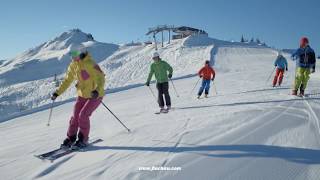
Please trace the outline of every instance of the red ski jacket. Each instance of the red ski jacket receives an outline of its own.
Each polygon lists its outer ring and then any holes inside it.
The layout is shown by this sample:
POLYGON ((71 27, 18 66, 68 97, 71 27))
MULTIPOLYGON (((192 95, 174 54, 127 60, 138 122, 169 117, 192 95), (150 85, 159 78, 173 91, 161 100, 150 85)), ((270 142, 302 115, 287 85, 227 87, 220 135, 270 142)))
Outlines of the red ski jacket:
POLYGON ((203 79, 207 80, 214 79, 215 77, 215 72, 213 68, 208 65, 205 65, 203 68, 202 67, 198 73, 198 75, 203 77, 203 79), (211 77, 212 75, 212 79, 211 77))

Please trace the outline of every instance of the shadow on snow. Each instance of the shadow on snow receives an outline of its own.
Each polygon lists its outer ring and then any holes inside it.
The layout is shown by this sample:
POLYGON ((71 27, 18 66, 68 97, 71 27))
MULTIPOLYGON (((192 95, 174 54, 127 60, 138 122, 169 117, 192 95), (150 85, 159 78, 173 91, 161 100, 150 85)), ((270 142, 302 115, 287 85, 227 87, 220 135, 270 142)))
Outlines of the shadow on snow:
MULTIPOLYGON (((225 107, 234 106, 245 105, 262 104, 275 103, 288 102, 299 101, 303 101, 304 99, 300 98, 302 99, 295 99, 281 100, 257 101, 253 101, 237 102, 233 103, 219 104, 206 105, 196 106, 176 107, 174 108, 179 110, 191 109, 205 108, 216 107, 225 107)), ((320 100, 320 98, 308 98, 308 100, 320 100)))
POLYGON ((210 157, 219 158, 272 158, 281 159, 296 163, 307 164, 320 164, 320 150, 310 149, 291 147, 285 147, 266 145, 203 145, 201 146, 175 147, 170 146, 166 147, 157 147, 123 146, 98 146, 90 147, 87 151, 106 150, 122 150, 126 151, 159 152, 184 153, 191 152, 210 157))

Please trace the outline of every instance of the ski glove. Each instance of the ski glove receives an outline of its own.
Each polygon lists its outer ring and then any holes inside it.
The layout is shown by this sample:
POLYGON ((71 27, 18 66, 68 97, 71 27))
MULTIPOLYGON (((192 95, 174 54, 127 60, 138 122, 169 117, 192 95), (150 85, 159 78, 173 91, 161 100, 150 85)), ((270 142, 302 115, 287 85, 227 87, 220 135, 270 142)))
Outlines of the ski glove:
POLYGON ((150 82, 146 82, 145 85, 148 86, 150 85, 150 82))
POLYGON ((200 78, 202 78, 202 75, 199 75, 200 78))
POLYGON ((288 68, 286 66, 286 71, 288 71, 288 68))
POLYGON ((214 78, 210 79, 213 81, 214 81, 214 78))
POLYGON ((172 74, 169 74, 168 77, 169 78, 171 79, 172 78, 172 74))
POLYGON ((55 92, 54 92, 51 97, 51 100, 54 101, 59 95, 55 92))
POLYGON ((96 90, 95 90, 91 92, 91 96, 93 99, 97 99, 99 96, 99 92, 96 90))

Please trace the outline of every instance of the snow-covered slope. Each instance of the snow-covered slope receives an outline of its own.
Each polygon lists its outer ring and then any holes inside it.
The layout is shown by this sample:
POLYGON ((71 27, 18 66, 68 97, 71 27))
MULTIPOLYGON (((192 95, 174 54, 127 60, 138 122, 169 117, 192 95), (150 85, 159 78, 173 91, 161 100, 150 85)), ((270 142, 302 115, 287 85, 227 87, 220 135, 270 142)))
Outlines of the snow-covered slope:
MULTIPOLYGON (((190 77, 173 81, 180 95, 179 99, 170 88, 174 109, 168 114, 154 115, 158 105, 147 87, 139 87, 106 95, 104 101, 133 132, 128 134, 121 126, 101 105, 91 118, 91 138, 103 138, 104 142, 97 144, 86 151, 68 155, 52 163, 36 159, 33 155, 47 151, 58 146, 64 138, 70 116, 72 112, 73 102, 56 107, 53 112, 52 126, 46 127, 49 109, 14 119, 0 124, 0 147, 0 174, 3 179, 140 179, 179 179, 183 180, 196 179, 302 179, 317 180, 320 175, 320 166, 319 121, 320 111, 318 85, 320 81, 320 69, 317 67, 317 73, 312 75, 307 92, 310 96, 305 99, 296 98, 288 95, 294 76, 294 63, 289 60, 289 72, 286 73, 282 88, 271 88, 268 78, 273 69, 273 63, 277 52, 267 48, 214 44, 207 46, 187 46, 188 39, 176 41, 171 45, 178 51, 170 55, 166 48, 160 50, 162 55, 175 66, 175 77, 195 73, 204 60, 210 58, 214 61, 217 74, 215 82, 216 88, 211 88, 210 98, 197 100, 194 96, 199 85, 193 93, 190 92, 199 77, 190 77), (180 171, 149 171, 153 167, 180 167, 180 171), (171 55, 176 55, 178 60, 170 59, 171 55)), ((109 81, 115 88, 127 81, 113 80, 124 78, 132 83, 144 82, 144 78, 152 49, 152 47, 122 47, 105 62, 101 62, 104 68, 108 69, 109 81), (135 71, 127 77, 116 69, 128 72, 135 71), (139 66, 142 73, 138 76, 139 66)), ((151 87, 156 91, 153 83, 151 87)))
MULTIPOLYGON (((163 48, 159 48, 158 52, 160 53, 162 58, 174 67, 173 77, 177 78, 186 76, 196 74, 198 69, 202 66, 205 60, 210 60, 213 66, 215 63, 215 55, 218 49, 222 47, 241 47, 259 49, 265 50, 270 48, 268 48, 261 46, 239 43, 234 43, 228 42, 206 37, 207 36, 190 36, 190 37, 183 39, 171 41, 171 44, 166 44, 163 48)), ((124 46, 122 47, 105 61, 101 62, 102 67, 107 73, 108 84, 107 89, 140 83, 144 83, 147 77, 149 68, 152 61, 152 55, 155 50, 153 45, 146 46, 124 46)))

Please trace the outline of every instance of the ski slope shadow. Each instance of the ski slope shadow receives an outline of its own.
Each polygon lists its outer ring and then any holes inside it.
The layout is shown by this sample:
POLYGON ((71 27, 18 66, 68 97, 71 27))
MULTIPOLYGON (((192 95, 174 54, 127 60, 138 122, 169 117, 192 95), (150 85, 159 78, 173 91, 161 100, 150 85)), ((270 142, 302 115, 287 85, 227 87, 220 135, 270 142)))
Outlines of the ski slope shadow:
POLYGON ((285 90, 292 89, 289 87, 277 87, 275 88, 269 88, 259 89, 244 91, 233 93, 231 94, 239 94, 254 93, 259 92, 272 91, 285 90))
MULTIPOLYGON (((173 109, 181 110, 194 109, 203 108, 218 107, 222 106, 223 107, 234 106, 245 105, 262 104, 274 103, 291 102, 298 101, 302 101, 305 99, 289 99, 287 100, 279 100, 261 101, 253 101, 237 102, 233 103, 219 104, 206 105, 194 106, 176 107, 173 109)), ((308 100, 320 100, 320 98, 308 98, 308 100)))
POLYGON ((282 90, 287 90, 292 88, 288 87, 277 87, 275 88, 269 88, 257 89, 245 91, 238 92, 234 92, 230 93, 222 94, 211 96, 209 96, 209 98, 218 97, 222 97, 232 95, 246 94, 251 93, 256 93, 265 92, 269 91, 267 92, 272 92, 282 90))
POLYGON ((68 157, 64 159, 63 159, 60 161, 51 165, 47 168, 43 170, 34 177, 34 179, 43 177, 43 176, 47 175, 55 170, 66 162, 71 159, 74 155, 72 155, 68 157))
POLYGON ((255 144, 251 145, 203 145, 201 146, 175 147, 170 146, 166 147, 153 147, 131 146, 101 146, 93 148, 89 151, 104 150, 112 150, 135 151, 157 152, 162 153, 162 152, 169 153, 194 153, 205 156, 215 158, 272 158, 281 159, 296 163, 305 164, 320 164, 320 150, 310 149, 291 147, 284 147, 268 145, 258 145, 255 144), (228 153, 224 153, 225 150, 228 153))

